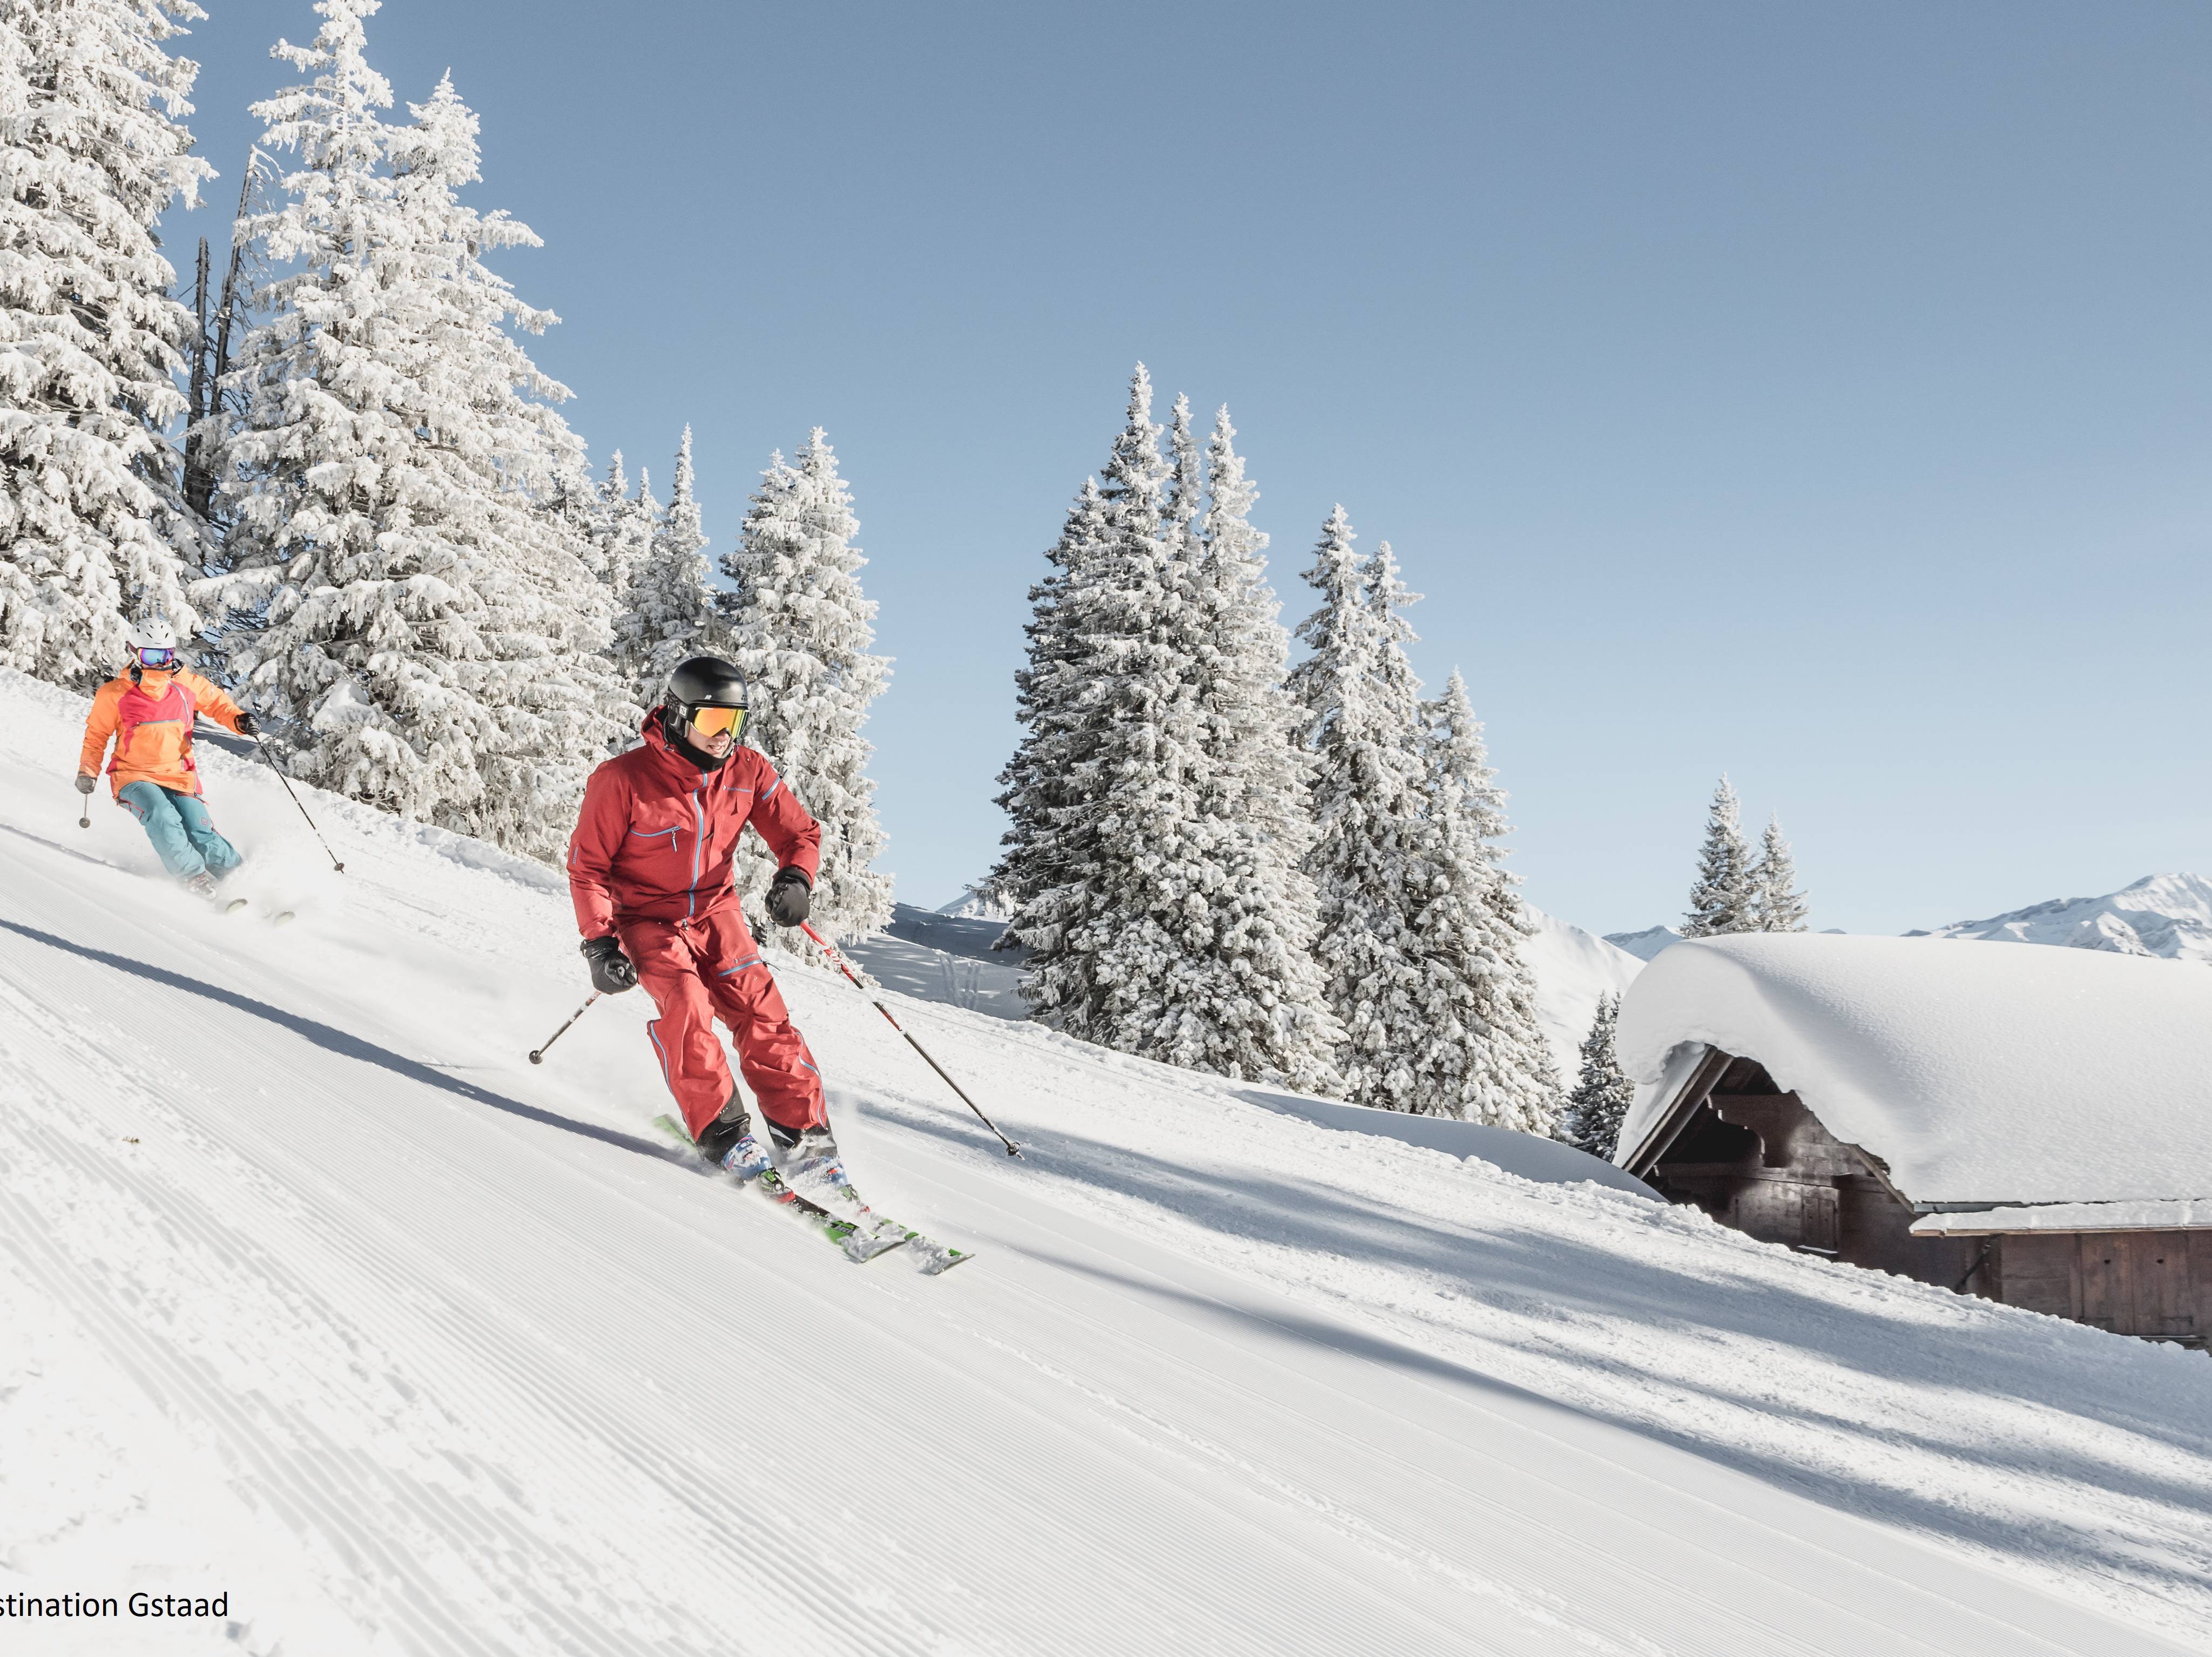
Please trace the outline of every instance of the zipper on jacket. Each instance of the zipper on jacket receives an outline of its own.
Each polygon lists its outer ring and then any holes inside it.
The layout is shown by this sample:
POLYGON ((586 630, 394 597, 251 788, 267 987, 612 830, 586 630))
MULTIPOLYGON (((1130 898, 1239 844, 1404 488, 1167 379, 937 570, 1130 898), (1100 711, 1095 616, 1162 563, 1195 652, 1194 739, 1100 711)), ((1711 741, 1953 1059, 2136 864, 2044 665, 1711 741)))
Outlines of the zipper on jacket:
POLYGON ((687 893, 687 919, 696 916, 696 895, 706 834, 706 823, 701 796, 708 779, 703 772, 701 777, 701 789, 692 795, 695 814, 695 841, 694 865, 690 886, 687 893))

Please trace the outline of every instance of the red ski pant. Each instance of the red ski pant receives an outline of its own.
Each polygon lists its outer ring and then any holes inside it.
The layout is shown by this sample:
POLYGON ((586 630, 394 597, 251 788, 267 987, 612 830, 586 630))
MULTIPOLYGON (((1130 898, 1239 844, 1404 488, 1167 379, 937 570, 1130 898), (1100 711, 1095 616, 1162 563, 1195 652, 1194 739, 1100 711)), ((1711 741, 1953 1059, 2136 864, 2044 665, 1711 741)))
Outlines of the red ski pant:
POLYGON ((647 1027, 666 1083, 694 1137, 715 1118, 735 1089, 713 1019, 718 1016, 732 1034, 744 1080, 768 1120, 793 1131, 827 1125, 821 1076, 736 904, 697 920, 672 922, 639 919, 618 921, 619 939, 661 1015, 647 1027))

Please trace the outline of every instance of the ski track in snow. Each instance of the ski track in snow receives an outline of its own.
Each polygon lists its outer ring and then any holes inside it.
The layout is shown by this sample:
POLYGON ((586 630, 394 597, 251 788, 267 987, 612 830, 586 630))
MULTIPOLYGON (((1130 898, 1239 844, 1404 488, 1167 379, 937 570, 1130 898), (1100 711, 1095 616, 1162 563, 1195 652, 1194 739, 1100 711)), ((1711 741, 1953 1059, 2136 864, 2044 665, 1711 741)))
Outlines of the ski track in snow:
POLYGON ((848 986, 788 961, 780 974, 825 1071, 854 1172, 873 1201, 981 1257, 933 1280, 897 1254, 852 1268, 805 1228, 690 1169, 646 1126, 665 1107, 633 995, 599 1005, 535 1070, 523 1058, 586 993, 559 876, 320 795, 308 798, 349 870, 332 876, 272 778, 203 749, 216 819, 252 855, 244 887, 295 925, 219 917, 162 884, 137 826, 100 797, 83 832, 67 786, 82 702, 7 675, 20 719, 0 768, 0 1592, 229 1592, 232 1624, 11 1624, 10 1651, 503 1654, 507 1652, 2002 1654, 2212 1651, 2212 1363, 1758 1245, 1686 1212, 1594 1186, 1540 1185, 1392 1139, 1329 1130, 1239 1098, 1235 1089, 949 1005, 895 1007, 1030 1154, 1012 1162, 848 986))

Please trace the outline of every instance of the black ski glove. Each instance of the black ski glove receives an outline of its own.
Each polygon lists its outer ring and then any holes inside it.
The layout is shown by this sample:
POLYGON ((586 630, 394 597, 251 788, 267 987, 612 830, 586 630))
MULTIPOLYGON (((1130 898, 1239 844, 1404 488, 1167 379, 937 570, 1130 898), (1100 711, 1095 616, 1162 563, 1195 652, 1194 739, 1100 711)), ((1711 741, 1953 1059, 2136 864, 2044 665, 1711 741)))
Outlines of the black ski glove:
POLYGON ((80 774, 74 779, 76 791, 84 795, 89 795, 96 789, 97 779, 94 774, 80 774))
POLYGON ((259 728, 258 723, 251 713, 241 711, 237 719, 234 729, 238 735, 251 738, 258 734, 259 728))
POLYGON ((811 911, 811 880, 805 871, 794 865, 787 865, 780 870, 769 885, 763 904, 769 917, 779 926, 795 927, 806 920, 811 911))
POLYGON ((618 994, 635 987, 638 980, 635 965, 624 954, 617 938, 612 934, 584 941, 580 950, 589 964, 591 977, 596 991, 606 994, 618 994))

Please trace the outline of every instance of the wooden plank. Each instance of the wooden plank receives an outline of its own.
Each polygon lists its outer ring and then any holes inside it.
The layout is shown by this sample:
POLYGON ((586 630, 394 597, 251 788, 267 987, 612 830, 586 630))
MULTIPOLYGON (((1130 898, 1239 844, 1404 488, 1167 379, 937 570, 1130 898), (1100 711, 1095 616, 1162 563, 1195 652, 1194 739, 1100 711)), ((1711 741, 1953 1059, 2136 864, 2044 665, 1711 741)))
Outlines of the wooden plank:
POLYGON ((2191 1293, 2191 1297, 2196 1332, 2200 1336, 2212 1336, 2212 1230, 2194 1230, 2188 1234, 2188 1272, 2191 1293))
POLYGON ((2009 1234, 2002 1237, 1994 1257, 1994 1297, 2017 1307, 2061 1318, 2073 1318, 2077 1247, 2074 1234, 2009 1234))
POLYGON ((1803 1189, 1804 1247, 1834 1253, 1840 1247, 1838 1193, 1833 1187, 1820 1187, 1807 1186, 1803 1189))
POLYGON ((2119 1234, 2107 1233, 2077 1233, 2081 1255, 2081 1307, 2079 1321, 2112 1331, 2133 1300, 2125 1285, 2126 1255, 2113 1246, 2119 1234))
POLYGON ((2131 1323, 2126 1332, 2142 1335, 2185 1336, 2197 1332, 2193 1312, 2188 1303, 2188 1257, 2186 1233, 2171 1231, 2132 1233, 2124 1240, 2130 1259, 2130 1278, 2135 1298, 2131 1323))

